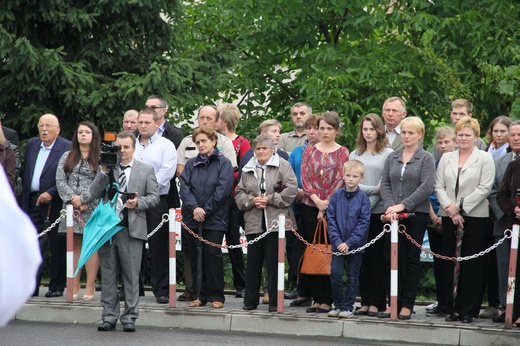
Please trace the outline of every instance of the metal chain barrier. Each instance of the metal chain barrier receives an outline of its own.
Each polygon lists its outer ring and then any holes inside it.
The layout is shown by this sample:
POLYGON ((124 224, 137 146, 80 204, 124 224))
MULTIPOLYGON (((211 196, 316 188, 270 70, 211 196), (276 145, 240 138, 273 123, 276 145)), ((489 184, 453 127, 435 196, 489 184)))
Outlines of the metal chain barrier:
POLYGON ((416 241, 406 232, 406 228, 400 228, 405 225, 400 225, 399 229, 399 233, 403 233, 406 237, 409 240, 417 247, 423 251, 437 258, 451 261, 458 262, 474 259, 478 257, 483 256, 496 248, 503 243, 506 239, 510 239, 512 237, 512 233, 510 229, 504 230, 504 237, 490 247, 475 254, 463 257, 454 257, 441 255, 435 253, 429 249, 425 248, 416 241))
POLYGON ((182 221, 178 220, 185 229, 194 237, 200 241, 210 246, 217 247, 223 249, 234 249, 243 247, 248 246, 257 242, 269 234, 273 229, 278 227, 278 220, 273 220, 271 223, 271 227, 265 232, 261 234, 257 237, 248 242, 242 244, 232 245, 227 245, 217 244, 209 241, 200 236, 192 230, 182 221))
POLYGON ((369 242, 362 246, 356 249, 349 251, 345 253, 341 252, 337 252, 327 251, 320 249, 313 244, 305 240, 291 225, 286 223, 286 229, 290 229, 293 234, 302 242, 307 246, 309 246, 316 251, 325 254, 331 254, 337 256, 344 256, 354 254, 364 250, 372 245, 382 237, 385 233, 390 232, 390 225, 388 224, 384 225, 382 233, 380 233, 369 242))
POLYGON ((147 239, 151 237, 162 227, 164 223, 169 221, 169 215, 166 213, 165 212, 162 216, 161 222, 158 225, 154 230, 147 235, 147 239))
POLYGON ((66 218, 66 210, 64 209, 63 208, 60 212, 60 217, 55 220, 47 229, 38 234, 37 238, 40 238, 49 232, 62 220, 66 218))

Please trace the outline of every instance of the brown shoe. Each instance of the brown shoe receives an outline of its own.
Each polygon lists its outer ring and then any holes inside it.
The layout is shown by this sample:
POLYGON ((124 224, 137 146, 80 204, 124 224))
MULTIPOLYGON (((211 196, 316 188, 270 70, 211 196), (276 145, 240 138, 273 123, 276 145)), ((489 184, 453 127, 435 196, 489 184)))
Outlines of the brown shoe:
POLYGON ((199 307, 206 306, 207 304, 207 302, 203 302, 197 299, 198 300, 193 300, 189 305, 189 307, 199 307))
POLYGON ((224 307, 224 303, 216 301, 214 301, 213 303, 212 301, 212 305, 211 303, 213 309, 220 309, 224 307))
POLYGON ((180 301, 193 301, 193 298, 192 293, 188 292, 185 292, 180 295, 179 296, 177 300, 180 301))

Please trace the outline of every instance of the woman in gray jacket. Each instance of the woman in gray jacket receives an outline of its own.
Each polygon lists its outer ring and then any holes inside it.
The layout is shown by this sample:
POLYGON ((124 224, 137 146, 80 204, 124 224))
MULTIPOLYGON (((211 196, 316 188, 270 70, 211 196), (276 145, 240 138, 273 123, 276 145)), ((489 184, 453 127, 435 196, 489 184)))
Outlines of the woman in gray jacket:
POLYGON ((240 181, 236 189, 236 202, 239 209, 244 211, 245 231, 248 242, 254 239, 272 227, 272 231, 263 238, 249 246, 246 270, 246 284, 243 310, 256 310, 260 298, 259 294, 262 272, 262 266, 265 259, 266 264, 268 293, 270 298, 268 311, 273 312, 277 309, 277 264, 278 240, 277 227, 272 226, 272 220, 278 220, 280 214, 283 214, 295 224, 291 206, 297 194, 297 180, 290 164, 278 156, 275 145, 271 139, 264 135, 260 135, 253 141, 253 148, 255 156, 251 158, 243 168, 240 181))
MULTIPOLYGON (((387 156, 381 180, 381 195, 385 209, 385 216, 391 220, 396 220, 399 212, 415 213, 415 216, 401 222, 406 228, 407 233, 421 245, 429 217, 429 198, 434 185, 435 177, 435 169, 433 156, 418 145, 424 136, 425 126, 421 119, 417 117, 407 117, 401 123, 401 135, 404 147, 387 156)), ((398 305, 399 313, 398 318, 403 320, 410 319, 413 309, 420 277, 420 249, 411 243, 403 234, 399 234, 398 267, 399 271, 398 284, 398 305)), ((389 308, 384 312, 379 312, 378 317, 387 318, 391 316, 389 308)))

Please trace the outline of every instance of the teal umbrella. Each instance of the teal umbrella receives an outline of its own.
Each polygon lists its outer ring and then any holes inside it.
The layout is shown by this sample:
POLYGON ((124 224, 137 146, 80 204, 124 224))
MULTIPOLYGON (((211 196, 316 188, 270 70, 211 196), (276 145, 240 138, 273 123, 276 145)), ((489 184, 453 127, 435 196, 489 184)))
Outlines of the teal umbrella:
MULTIPOLYGON (((82 247, 77 269, 74 275, 75 278, 79 271, 96 251, 124 227, 118 214, 116 208, 118 193, 116 192, 112 200, 102 200, 96 208, 84 228, 82 247)), ((112 183, 116 191, 117 191, 119 187, 117 183, 112 183)))

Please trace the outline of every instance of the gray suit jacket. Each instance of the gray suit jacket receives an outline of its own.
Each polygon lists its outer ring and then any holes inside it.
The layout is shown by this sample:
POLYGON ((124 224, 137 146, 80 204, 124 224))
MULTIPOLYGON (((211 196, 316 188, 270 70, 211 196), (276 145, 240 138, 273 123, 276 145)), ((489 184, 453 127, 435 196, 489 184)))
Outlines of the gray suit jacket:
POLYGON ((435 173, 435 166, 432 155, 424 150, 422 147, 419 147, 407 164, 403 174, 401 175, 403 164, 402 158, 403 148, 389 154, 386 159, 381 179, 381 196, 385 210, 391 206, 402 203, 405 207, 405 211, 410 212, 416 212, 429 213, 430 206, 429 202, 429 198, 433 189, 435 173))
POLYGON ((504 173, 509 163, 512 161, 513 155, 510 151, 504 155, 500 157, 494 159, 495 169, 495 179, 488 198, 490 205, 492 211, 494 216, 494 223, 493 236, 503 236, 504 227, 501 226, 499 222, 504 214, 497 204, 497 192, 504 175, 504 173))
MULTIPOLYGON (((131 237, 143 240, 147 240, 147 227, 146 210, 150 209, 158 205, 160 200, 158 192, 158 186, 155 174, 152 166, 145 164, 134 159, 127 188, 127 192, 136 192, 138 196, 137 208, 128 210, 128 225, 129 233, 131 237)), ((104 196, 105 189, 109 182, 109 175, 102 173, 101 166, 90 188, 91 195, 96 198, 100 198, 104 196)), ((114 177, 119 177, 119 169, 114 169, 114 177)))
POLYGON ((399 149, 403 148, 403 144, 402 140, 401 135, 398 135, 394 140, 391 146, 389 147, 395 151, 399 149))

